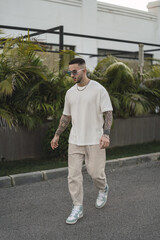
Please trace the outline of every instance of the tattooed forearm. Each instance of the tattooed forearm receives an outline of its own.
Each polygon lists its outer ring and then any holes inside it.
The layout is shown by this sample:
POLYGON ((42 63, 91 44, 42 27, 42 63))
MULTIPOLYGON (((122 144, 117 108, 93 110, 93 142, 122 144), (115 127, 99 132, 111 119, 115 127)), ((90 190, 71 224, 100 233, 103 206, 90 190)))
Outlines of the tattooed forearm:
POLYGON ((62 134, 69 124, 71 119, 71 116, 63 115, 62 114, 58 128, 55 134, 59 136, 62 134))
POLYGON ((113 116, 112 115, 112 111, 108 111, 104 113, 104 119, 105 117, 104 122, 104 135, 108 135, 109 137, 111 127, 112 125, 113 116))

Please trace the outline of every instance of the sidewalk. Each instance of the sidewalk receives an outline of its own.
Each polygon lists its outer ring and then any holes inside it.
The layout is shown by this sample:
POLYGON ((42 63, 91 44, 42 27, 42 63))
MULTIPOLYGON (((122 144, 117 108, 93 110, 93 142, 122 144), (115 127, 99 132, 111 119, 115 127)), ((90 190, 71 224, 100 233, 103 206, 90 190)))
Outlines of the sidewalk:
MULTIPOLYGON (((68 169, 66 166, 65 168, 61 168, 57 169, 40 171, 27 173, 22 174, 18 174, 2 177, 0 177, 0 188, 11 187, 17 186, 20 185, 29 184, 52 179, 56 179, 57 177, 66 176, 67 176, 68 169)), ((154 153, 142 155, 135 156, 133 157, 121 158, 113 160, 110 160, 106 161, 106 168, 113 168, 117 166, 121 167, 130 165, 137 164, 154 160, 160 160, 160 152, 156 153, 154 153)), ((85 171, 85 167, 84 165, 84 169, 85 171)))
POLYGON ((0 188, 0 240, 90 240, 160 240, 160 226, 159 228, 160 219, 160 161, 149 161, 139 164, 133 164, 129 165, 129 160, 124 167, 115 166, 106 168, 106 173, 109 186, 109 192, 107 204, 101 209, 95 209, 95 203, 98 191, 93 184, 91 178, 85 171, 83 172, 84 198, 84 217, 75 224, 71 226, 66 224, 65 221, 71 211, 72 203, 68 190, 67 179, 67 175, 46 181, 40 181, 36 183, 6 188, 0 188))

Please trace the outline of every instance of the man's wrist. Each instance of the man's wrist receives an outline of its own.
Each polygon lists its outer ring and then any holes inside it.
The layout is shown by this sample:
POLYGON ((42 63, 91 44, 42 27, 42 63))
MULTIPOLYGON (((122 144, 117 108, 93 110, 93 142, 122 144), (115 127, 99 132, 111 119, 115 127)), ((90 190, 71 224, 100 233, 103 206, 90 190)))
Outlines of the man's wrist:
POLYGON ((104 129, 103 132, 103 134, 109 136, 110 134, 110 129, 104 129))
POLYGON ((55 136, 56 137, 60 137, 60 133, 59 135, 58 131, 56 131, 55 136))
POLYGON ((109 135, 105 134, 103 134, 103 137, 106 137, 109 141, 110 139, 109 135))

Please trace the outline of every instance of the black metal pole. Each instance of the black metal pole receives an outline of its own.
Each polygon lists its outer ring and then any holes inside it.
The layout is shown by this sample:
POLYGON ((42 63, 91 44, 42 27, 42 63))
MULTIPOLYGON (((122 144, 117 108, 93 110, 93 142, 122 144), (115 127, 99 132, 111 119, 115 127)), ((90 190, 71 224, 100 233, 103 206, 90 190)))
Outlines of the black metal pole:
POLYGON ((62 25, 60 26, 59 27, 59 72, 61 70, 62 66, 63 55, 61 54, 63 50, 64 46, 64 29, 62 25))
POLYGON ((59 48, 61 52, 63 49, 64 42, 63 37, 64 35, 63 26, 59 26, 60 35, 59 38, 59 48))
MULTIPOLYGON (((29 35, 31 37, 39 35, 46 33, 52 33, 57 30, 59 30, 59 27, 54 27, 56 28, 51 28, 46 30, 42 30, 35 33, 29 35)), ((22 37, 25 38, 29 36, 27 35, 25 35, 22 37)))
MULTIPOLYGON (((112 41, 121 42, 132 44, 143 44, 149 46, 151 46, 160 47, 160 44, 155 44, 143 42, 135 41, 126 40, 110 38, 94 36, 90 35, 79 34, 64 32, 62 29, 63 33, 63 37, 64 35, 68 36, 77 37, 88 38, 100 40, 112 41)), ((39 29, 19 27, 14 26, 0 25, 0 28, 7 29, 20 30, 24 31, 28 31, 44 33, 45 30, 39 29)), ((54 34, 58 34, 60 33, 52 30, 49 30, 48 33, 54 34)), ((59 26, 59 27, 56 28, 62 27, 63 30, 63 26, 59 26)))

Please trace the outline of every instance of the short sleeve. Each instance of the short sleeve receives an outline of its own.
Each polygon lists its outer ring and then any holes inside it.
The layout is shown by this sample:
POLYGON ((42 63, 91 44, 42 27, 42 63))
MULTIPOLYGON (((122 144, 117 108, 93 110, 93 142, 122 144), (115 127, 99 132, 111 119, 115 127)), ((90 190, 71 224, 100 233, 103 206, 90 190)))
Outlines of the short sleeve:
POLYGON ((101 112, 112 111, 113 111, 112 105, 111 102, 109 95, 107 91, 103 86, 101 89, 101 96, 100 100, 101 98, 100 102, 101 100, 100 104, 101 112))
POLYGON ((63 115, 71 116, 70 106, 67 95, 66 93, 64 107, 63 111, 63 115))

